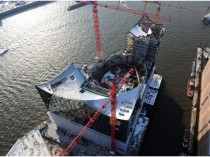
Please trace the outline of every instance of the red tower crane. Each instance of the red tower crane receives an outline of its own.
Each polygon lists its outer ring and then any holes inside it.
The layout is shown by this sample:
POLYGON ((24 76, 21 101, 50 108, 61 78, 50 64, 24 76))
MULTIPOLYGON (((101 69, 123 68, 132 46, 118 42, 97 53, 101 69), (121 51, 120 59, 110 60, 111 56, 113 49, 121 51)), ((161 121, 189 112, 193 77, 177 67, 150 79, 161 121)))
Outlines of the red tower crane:
MULTIPOLYGON (((126 12, 139 15, 147 15, 147 16, 155 18, 156 16, 156 14, 154 13, 145 13, 147 12, 131 9, 127 9, 129 8, 122 7, 118 4, 119 5, 113 5, 101 3, 97 2, 96 4, 95 1, 91 2, 83 1, 79 1, 79 3, 86 4, 95 5, 106 8, 120 11, 125 12, 126 12)), ((171 21, 171 17, 162 15, 158 15, 160 16, 158 18, 163 20, 166 21, 171 21)))
MULTIPOLYGON (((125 74, 122 80, 117 87, 117 89, 115 83, 112 84, 112 89, 110 93, 111 97, 111 105, 112 103, 111 111, 114 111, 110 114, 113 116, 112 113, 115 116, 110 118, 114 118, 110 120, 114 122, 111 125, 111 135, 113 136, 112 139, 112 147, 115 147, 115 133, 116 115, 116 94, 119 89, 122 88, 122 87, 127 80, 134 71, 135 70, 131 68, 128 73, 125 74)), ((66 150, 62 152, 63 157, 64 156, 68 156, 69 154, 77 143, 82 137, 84 134, 88 129, 95 121, 100 115, 103 109, 105 109, 109 103, 109 99, 108 98, 105 102, 97 111, 91 118, 89 115, 89 122, 85 125, 81 131, 73 140, 69 145, 66 150)))
MULTIPOLYGON (((171 21, 171 18, 167 16, 159 15, 157 18, 156 14, 152 13, 146 13, 143 11, 141 11, 120 7, 119 2, 118 5, 110 5, 96 2, 96 1, 87 2, 85 1, 81 1, 78 3, 85 4, 89 4, 93 5, 93 11, 94 25, 96 42, 97 54, 98 62, 102 62, 102 54, 100 36, 99 22, 97 6, 116 10, 130 13, 140 15, 147 15, 147 16, 156 18, 161 19, 167 21, 171 21)), ((111 126, 111 134, 112 139, 111 145, 113 150, 114 149, 116 144, 115 141, 115 135, 116 115, 116 94, 118 90, 122 87, 130 76, 134 71, 135 70, 131 68, 127 74, 126 74, 118 85, 117 88, 114 82, 112 85, 112 89, 110 93, 111 99, 111 120, 110 118, 111 126)), ((109 99, 108 98, 105 102, 97 111, 91 118, 89 115, 89 121, 84 127, 81 131, 73 140, 70 144, 65 151, 62 152, 62 155, 67 156, 72 150, 77 143, 88 129, 100 115, 103 109, 105 109, 109 103, 109 99)))
MULTIPOLYGON (((98 14, 97 6, 98 6, 111 9, 120 11, 125 12, 126 12, 139 15, 146 15, 150 17, 156 18, 157 19, 161 19, 167 21, 171 21, 171 17, 167 16, 165 16, 158 14, 158 16, 154 13, 146 13, 144 7, 144 11, 142 11, 131 9, 125 8, 120 6, 118 2, 118 5, 112 5, 101 3, 94 1, 77 1, 77 3, 84 4, 94 5, 93 6, 93 12, 94 24, 95 34, 96 42, 97 56, 98 62, 101 62, 103 57, 102 54, 101 44, 100 37, 99 21, 98 14)), ((145 6, 146 8, 146 5, 145 6)))

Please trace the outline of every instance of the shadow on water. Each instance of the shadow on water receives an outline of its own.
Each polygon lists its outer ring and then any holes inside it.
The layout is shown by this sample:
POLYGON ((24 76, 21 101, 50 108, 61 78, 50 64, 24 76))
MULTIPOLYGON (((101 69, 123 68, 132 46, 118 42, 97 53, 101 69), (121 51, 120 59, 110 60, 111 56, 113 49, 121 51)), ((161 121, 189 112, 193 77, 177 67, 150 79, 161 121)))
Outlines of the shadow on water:
POLYGON ((182 149, 181 143, 182 143, 183 132, 185 128, 182 122, 184 113, 183 109, 181 109, 180 105, 176 103, 174 99, 170 96, 168 94, 166 90, 166 84, 167 83, 163 82, 161 87, 155 107, 150 119, 150 122, 143 141, 141 149, 139 155, 143 155, 144 156, 148 155, 150 156, 165 155, 169 156, 174 155, 172 156, 178 155, 182 149))

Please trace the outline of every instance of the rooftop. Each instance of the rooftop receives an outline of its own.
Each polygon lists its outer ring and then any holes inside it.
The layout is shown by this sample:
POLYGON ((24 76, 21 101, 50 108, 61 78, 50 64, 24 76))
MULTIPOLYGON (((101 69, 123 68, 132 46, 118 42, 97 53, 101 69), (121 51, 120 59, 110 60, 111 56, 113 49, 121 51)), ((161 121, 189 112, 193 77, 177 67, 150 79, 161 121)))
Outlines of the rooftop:
MULTIPOLYGON (((109 97, 104 96, 82 89, 81 86, 85 81, 85 77, 83 75, 80 71, 79 68, 71 64, 66 70, 53 80, 45 84, 39 85, 37 87, 43 90, 48 93, 55 95, 55 96, 73 100, 80 100, 92 108, 96 110, 98 110, 109 97)), ((138 98, 139 92, 140 87, 138 86, 136 87, 131 89, 125 92, 121 92, 117 94, 116 114, 116 118, 118 119, 125 120, 129 120, 135 106, 136 102, 138 98)), ((111 116, 111 106, 110 101, 106 108, 101 112, 107 116, 111 116)), ((131 86, 124 86, 124 88, 128 88, 131 86)), ((52 104, 50 105, 53 105, 53 101, 52 104)), ((66 111, 66 108, 62 108, 65 109, 66 111)))
POLYGON ((137 39, 138 38, 149 40, 154 40, 152 41, 158 40, 162 37, 162 33, 164 30, 163 25, 161 24, 156 24, 147 16, 142 16, 142 17, 138 23, 130 30, 130 33, 134 35, 137 39))
POLYGON ((28 133, 23 137, 17 140, 17 142, 16 142, 8 153, 7 156, 50 156, 50 154, 46 145, 41 135, 41 134, 38 129, 34 129, 28 133))

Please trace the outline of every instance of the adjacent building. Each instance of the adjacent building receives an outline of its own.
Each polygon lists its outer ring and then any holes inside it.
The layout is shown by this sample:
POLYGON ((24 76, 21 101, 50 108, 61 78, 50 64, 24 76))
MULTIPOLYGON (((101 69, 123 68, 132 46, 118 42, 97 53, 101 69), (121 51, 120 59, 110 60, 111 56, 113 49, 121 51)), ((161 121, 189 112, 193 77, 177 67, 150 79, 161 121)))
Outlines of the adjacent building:
POLYGON ((202 73, 201 81, 201 85, 200 102, 200 110, 199 114, 198 131, 198 136, 197 141, 198 139, 198 144, 197 155, 201 156, 206 155, 204 156, 209 156, 210 154, 210 61, 208 61, 202 73))

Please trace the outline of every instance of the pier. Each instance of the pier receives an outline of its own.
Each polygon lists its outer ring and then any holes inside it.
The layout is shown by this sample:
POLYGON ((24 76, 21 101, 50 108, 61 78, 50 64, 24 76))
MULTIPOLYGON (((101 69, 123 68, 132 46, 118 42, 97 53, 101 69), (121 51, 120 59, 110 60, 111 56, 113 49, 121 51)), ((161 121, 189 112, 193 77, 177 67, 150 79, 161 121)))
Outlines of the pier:
POLYGON ((204 49, 200 48, 197 48, 197 52, 196 63, 195 73, 194 94, 192 102, 191 120, 190 125, 190 131, 189 144, 188 149, 189 153, 193 153, 193 147, 195 139, 196 134, 195 133, 195 127, 197 123, 198 108, 200 87, 200 82, 201 70, 202 58, 204 49))

